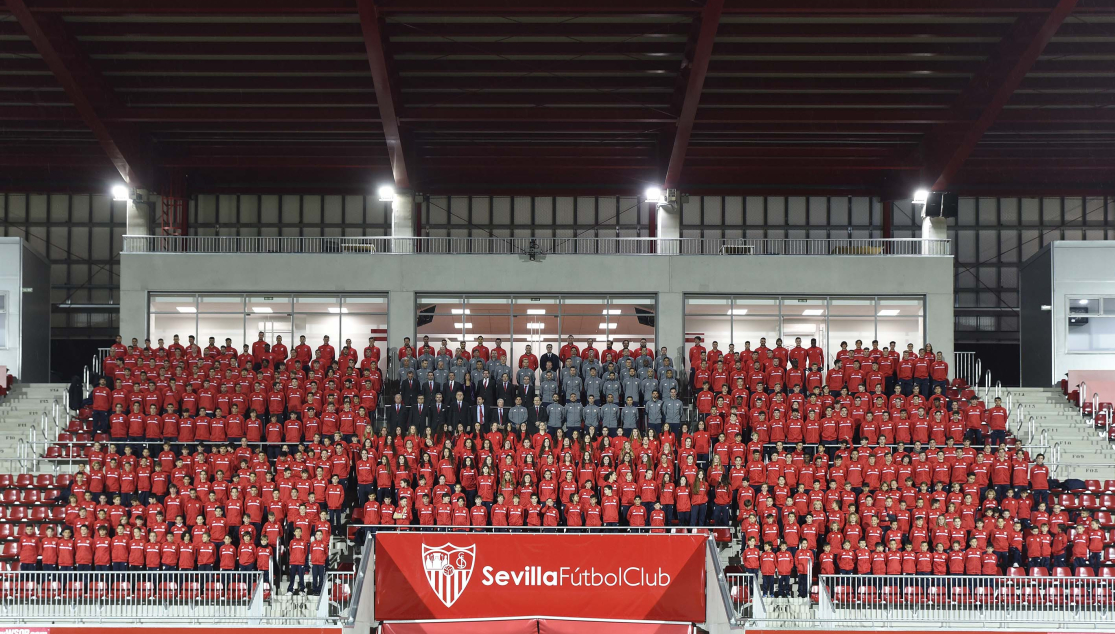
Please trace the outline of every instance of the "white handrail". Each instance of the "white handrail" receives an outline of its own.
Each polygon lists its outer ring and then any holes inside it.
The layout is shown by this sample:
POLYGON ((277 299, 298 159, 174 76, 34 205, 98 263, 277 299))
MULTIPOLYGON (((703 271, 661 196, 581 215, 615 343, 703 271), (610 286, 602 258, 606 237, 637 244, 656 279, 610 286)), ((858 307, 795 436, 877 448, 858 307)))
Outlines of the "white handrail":
POLYGON ((1099 400, 1099 396, 1098 392, 1094 392, 1092 399, 1092 415, 1093 419, 1098 410, 1099 400))
POLYGON ((1085 381, 1081 381, 1081 382, 1078 386, 1078 392, 1077 401, 1075 404, 1079 409, 1086 397, 1087 385, 1085 381))

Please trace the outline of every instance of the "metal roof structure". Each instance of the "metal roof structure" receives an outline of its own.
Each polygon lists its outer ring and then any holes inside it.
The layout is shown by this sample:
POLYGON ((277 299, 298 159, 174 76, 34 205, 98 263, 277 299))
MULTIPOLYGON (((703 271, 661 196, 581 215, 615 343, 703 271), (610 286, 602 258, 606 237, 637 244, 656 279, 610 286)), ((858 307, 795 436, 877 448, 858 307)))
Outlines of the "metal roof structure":
POLYGON ((665 185, 694 193, 755 192, 836 193, 906 197, 918 186, 977 195, 1085 194, 1105 190, 1115 173, 1115 0, 305 0, 5 0, 0 17, 0 176, 7 189, 99 190, 121 180, 151 190, 184 178, 192 191, 370 191, 384 181, 425 193, 545 194, 641 192, 647 185, 665 185))

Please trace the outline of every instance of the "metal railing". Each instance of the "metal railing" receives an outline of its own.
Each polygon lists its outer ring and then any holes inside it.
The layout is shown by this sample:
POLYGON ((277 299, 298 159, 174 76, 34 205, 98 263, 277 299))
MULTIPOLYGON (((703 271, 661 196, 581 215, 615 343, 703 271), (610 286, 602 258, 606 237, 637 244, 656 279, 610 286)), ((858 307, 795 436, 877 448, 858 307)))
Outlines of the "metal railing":
POLYGON ((402 254, 427 253, 431 254, 590 255, 774 255, 812 256, 835 255, 858 256, 951 256, 951 242, 946 239, 896 238, 886 239, 737 239, 608 237, 504 238, 498 237, 295 237, 181 236, 159 236, 125 235, 123 253, 180 253, 211 254, 215 253, 402 254))
POLYGON ((1115 616, 1115 579, 1102 578, 1058 577, 892 575, 820 575, 816 616, 819 621, 850 622, 862 627, 890 626, 896 624, 931 623, 945 627, 968 626, 1011 628, 1028 624, 1059 624, 1075 626, 1082 623, 1110 624, 1115 616))
POLYGON ((142 621, 163 624, 196 624, 199 620, 244 625, 264 623, 279 617, 270 616, 265 609, 263 573, 222 571, 162 572, 87 571, 83 572, 21 572, 0 573, 0 622, 11 624, 58 623, 105 623, 142 621))
POLYGON ((953 371, 954 377, 963 379, 970 386, 977 386, 981 371, 981 362, 976 356, 975 352, 965 351, 958 351, 954 353, 954 362, 953 371))
POLYGON ((355 616, 354 592, 353 591, 357 572, 327 572, 324 586, 318 603, 318 616, 333 621, 350 622, 355 616))

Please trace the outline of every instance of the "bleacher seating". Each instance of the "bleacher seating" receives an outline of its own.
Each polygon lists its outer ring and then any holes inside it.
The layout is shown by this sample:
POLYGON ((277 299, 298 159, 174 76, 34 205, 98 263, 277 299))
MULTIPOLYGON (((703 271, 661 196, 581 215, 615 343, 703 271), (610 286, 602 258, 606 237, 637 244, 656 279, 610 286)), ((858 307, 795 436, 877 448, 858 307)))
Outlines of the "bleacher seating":
MULTIPOLYGON (((224 350, 137 351, 121 346, 105 364, 107 381, 44 453, 47 461, 81 463, 77 474, 0 474, 0 563, 35 565, 47 525, 55 529, 108 526, 110 543, 118 519, 163 534, 219 529, 245 545, 270 532, 278 546, 275 563, 285 568, 294 525, 351 540, 363 528, 409 524, 463 528, 478 525, 579 527, 613 523, 653 529, 714 528, 718 540, 741 543, 743 567, 765 574, 776 559, 761 552, 764 541, 811 554, 811 573, 912 573, 924 566, 937 575, 964 574, 947 551, 992 548, 994 562, 980 568, 984 574, 1111 577, 1115 556, 1115 480, 1089 480, 1081 491, 1061 491, 1040 462, 1007 432, 1005 410, 983 402, 926 349, 898 361, 879 350, 842 350, 837 356, 847 369, 823 365, 816 373, 796 371, 809 352, 782 348, 744 351, 759 367, 701 349, 691 354, 679 385, 687 414, 684 423, 664 426, 652 416, 643 383, 600 387, 634 399, 636 426, 622 425, 608 437, 579 424, 547 428, 548 412, 526 413, 529 424, 493 429, 490 402, 483 426, 476 422, 478 389, 466 390, 472 425, 411 424, 419 392, 380 374, 378 350, 367 349, 360 364, 352 348, 314 356, 332 363, 288 370, 281 360, 224 350), (189 508, 205 516, 199 529, 185 512, 183 529, 170 516, 160 523, 155 513, 189 508), (263 414, 255 426, 225 412, 233 402, 263 414), (193 413, 223 409, 202 434, 193 413), (915 550, 887 557, 891 537, 915 550), (886 375, 860 369, 886 356, 886 375), (400 393, 400 411, 380 402, 386 382, 389 404, 400 393), (118 403, 124 411, 137 402, 140 412, 108 416, 118 403), (186 430, 183 419, 193 420, 190 438, 162 432, 186 430), (920 396, 925 384, 943 388, 939 396, 920 396), (340 494, 328 487, 335 472, 341 481, 340 494), (231 522, 220 522, 213 510, 220 505, 231 522), (199 491, 200 507, 185 499, 199 491), (24 526, 34 526, 35 538, 26 537, 24 526), (1031 537, 1031 526, 1049 534, 1031 537), (135 478, 122 478, 127 463, 135 478), (1049 495, 1048 508, 1034 501, 1049 495)), ((860 603, 937 601, 934 588, 840 587, 833 597, 860 603)), ((608 350, 581 358, 647 366, 644 378, 660 383, 652 350, 608 350)), ((506 353, 476 346, 464 360, 506 369, 506 353)), ((403 357, 452 358, 448 351, 402 349, 403 357)), ((995 600, 990 593, 950 597, 963 603, 995 600)), ((808 596, 810 582, 799 581, 798 596, 808 596)), ((559 408, 568 403, 558 382, 559 408)))

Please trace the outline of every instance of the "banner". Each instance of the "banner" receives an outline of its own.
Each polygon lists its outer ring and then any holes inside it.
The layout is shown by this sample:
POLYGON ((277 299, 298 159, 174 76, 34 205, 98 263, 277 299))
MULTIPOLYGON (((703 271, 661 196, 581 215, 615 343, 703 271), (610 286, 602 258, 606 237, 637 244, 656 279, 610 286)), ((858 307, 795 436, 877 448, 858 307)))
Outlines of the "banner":
POLYGON ((591 619, 703 622, 705 617, 705 535, 678 534, 489 534, 400 532, 375 535, 375 618, 380 621, 530 617, 559 617, 591 619))

